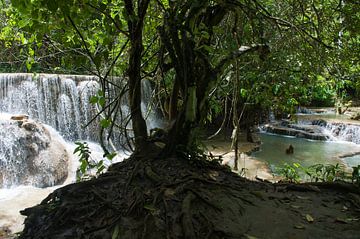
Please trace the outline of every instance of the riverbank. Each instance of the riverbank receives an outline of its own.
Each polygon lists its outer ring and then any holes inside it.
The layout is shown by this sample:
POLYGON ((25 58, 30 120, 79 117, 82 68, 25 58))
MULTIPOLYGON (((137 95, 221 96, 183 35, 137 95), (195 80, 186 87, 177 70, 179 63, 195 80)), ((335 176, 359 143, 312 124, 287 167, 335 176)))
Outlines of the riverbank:
POLYGON ((258 179, 266 180, 274 182, 280 179, 274 176, 266 162, 258 160, 250 156, 253 152, 260 150, 260 142, 252 143, 247 141, 245 132, 240 132, 239 137, 239 149, 238 170, 234 170, 235 151, 231 146, 231 138, 229 134, 224 134, 217 136, 212 139, 204 141, 208 151, 215 156, 221 156, 222 164, 227 165, 236 173, 251 180, 260 180, 258 179))

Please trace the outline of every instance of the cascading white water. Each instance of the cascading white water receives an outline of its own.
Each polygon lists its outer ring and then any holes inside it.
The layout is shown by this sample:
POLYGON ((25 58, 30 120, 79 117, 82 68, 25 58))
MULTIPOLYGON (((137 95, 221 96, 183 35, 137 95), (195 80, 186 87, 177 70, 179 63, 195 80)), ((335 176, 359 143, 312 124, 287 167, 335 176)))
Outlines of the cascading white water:
POLYGON ((328 133, 331 137, 331 139, 336 140, 352 142, 358 144, 360 144, 360 125, 351 124, 339 123, 327 123, 326 126, 321 126, 325 129, 323 130, 328 133))
POLYGON ((99 87, 95 77, 91 76, 78 76, 56 75, 42 74, 38 75, 26 74, 0 74, 0 111, 13 114, 27 114, 32 118, 38 120, 51 126, 60 132, 65 139, 73 141, 78 139, 97 140, 94 129, 96 121, 87 130, 81 127, 91 118, 95 115, 95 107, 87 103, 90 95, 94 95, 99 87))
POLYGON ((66 143, 56 131, 49 127, 27 119, 19 120, 12 120, 9 115, 1 114, 0 121, 0 187, 9 187, 19 185, 32 185, 40 187, 47 187, 64 182, 68 174, 68 167, 70 159, 70 155, 66 148, 66 143))
MULTIPOLYGON (((30 119, 46 124, 54 128, 68 141, 82 140, 99 142, 99 119, 96 119, 85 128, 84 127, 95 117, 99 110, 96 105, 90 104, 89 99, 97 93, 100 88, 97 77, 91 76, 62 75, 44 74, 29 74, 22 73, 18 74, 0 74, 0 113, 19 114, 25 114, 29 115, 30 119)), ((152 104, 151 99, 152 90, 150 82, 143 80, 142 87, 142 110, 149 128, 159 127, 161 121, 157 118, 154 110, 148 110, 152 104)), ((7 152, 2 159, 3 165, 8 165, 13 164, 19 150, 8 151, 13 147, 14 141, 9 140, 3 141, 2 150, 7 152)), ((122 99, 119 108, 117 122, 118 124, 129 119, 129 109, 126 94, 122 99)), ((20 137, 21 129, 14 130, 10 133, 5 128, 1 128, 2 132, 8 139, 13 138, 20 137)), ((123 136, 114 128, 114 136, 115 146, 120 146, 123 140, 123 136)), ((114 87, 110 88, 109 95, 116 96, 118 90, 114 87)), ((14 179, 12 183, 6 183, 7 186, 14 184, 22 184, 14 179)), ((131 122, 125 126, 131 129, 131 122)), ((123 85, 119 79, 118 84, 123 85)))
MULTIPOLYGON (((54 167, 59 168, 59 165, 51 165, 51 161, 45 162, 44 158, 51 158, 53 151, 39 151, 39 146, 31 142, 34 132, 27 132, 19 126, 19 121, 13 121, 9 120, 11 114, 26 114, 40 127, 45 127, 44 140, 38 143, 54 141, 57 146, 66 145, 66 150, 61 152, 71 155, 75 145, 68 144, 59 137, 58 133, 68 141, 82 140, 98 142, 99 138, 99 118, 85 128, 82 128, 91 121, 98 112, 97 106, 89 103, 90 96, 96 95, 100 87, 96 77, 92 76, 59 75, 47 74, 0 74, 0 116, 8 113, 0 126, 0 204, 13 205, 8 210, 0 207, 0 226, 6 226, 15 231, 21 229, 21 218, 18 211, 40 201, 49 190, 19 185, 50 186, 63 181, 63 178, 54 179, 54 167), (41 154, 39 158, 25 150, 34 150, 41 154), (29 171, 28 165, 29 158, 36 158, 29 171), (42 171, 37 169, 36 165, 41 165, 42 171), (50 126, 40 126, 45 124, 50 126)), ((149 129, 161 126, 161 121, 154 110, 147 111, 151 105, 151 83, 144 81, 142 85, 142 111, 149 129)), ((130 110, 127 104, 126 95, 119 106, 118 121, 128 121, 130 110)), ((71 177, 66 180, 66 184, 74 181, 76 163, 70 160, 69 165, 62 163, 71 177)), ((89 143, 94 159, 103 157, 99 146, 89 143)), ((120 152, 115 162, 127 156, 120 152)), ((114 139, 121 142, 122 138, 117 134, 114 139)), ((125 126, 131 129, 131 122, 125 126)), ((117 94, 116 89, 109 94, 117 94)), ((55 153, 55 157, 63 158, 55 153)))
MULTIPOLYGON (((35 75, 31 74, 0 74, 0 112, 15 114, 27 114, 32 118, 49 125, 59 131, 66 140, 74 141, 80 139, 85 140, 98 141, 99 137, 99 121, 95 120, 88 127, 82 128, 93 119, 97 112, 96 106, 89 103, 89 98, 97 93, 100 87, 95 76, 58 75, 44 74, 35 75)), ((142 110, 149 128, 159 127, 161 120, 156 116, 155 111, 148 111, 151 101, 151 86, 149 81, 143 81, 142 86, 142 110)), ((126 119, 129 115, 129 109, 126 97, 123 98, 120 110, 120 119, 126 119)))

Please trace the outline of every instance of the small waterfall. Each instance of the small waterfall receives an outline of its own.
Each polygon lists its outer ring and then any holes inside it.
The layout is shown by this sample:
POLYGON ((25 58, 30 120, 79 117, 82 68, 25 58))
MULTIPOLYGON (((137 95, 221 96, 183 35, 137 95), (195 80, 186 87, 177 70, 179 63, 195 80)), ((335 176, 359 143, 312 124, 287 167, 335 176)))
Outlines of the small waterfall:
POLYGON ((330 136, 332 140, 338 140, 352 142, 358 144, 360 144, 360 125, 351 124, 339 123, 326 123, 328 124, 322 126, 325 132, 330 135, 330 136))

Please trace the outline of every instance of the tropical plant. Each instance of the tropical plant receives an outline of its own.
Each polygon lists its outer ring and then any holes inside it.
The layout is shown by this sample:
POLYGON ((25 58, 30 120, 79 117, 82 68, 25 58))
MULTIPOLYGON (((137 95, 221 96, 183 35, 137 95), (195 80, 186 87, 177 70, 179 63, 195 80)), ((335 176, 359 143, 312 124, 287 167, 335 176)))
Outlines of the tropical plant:
POLYGON ((303 170, 310 177, 311 181, 315 181, 316 182, 320 181, 325 182, 333 182, 339 180, 345 180, 346 178, 344 167, 337 163, 336 165, 328 164, 330 165, 319 164, 313 165, 303 170))
POLYGON ((80 165, 76 172, 77 180, 78 181, 83 181, 99 175, 105 171, 107 165, 111 164, 112 160, 116 155, 117 154, 111 154, 107 155, 104 159, 97 161, 91 158, 91 152, 89 147, 87 143, 85 142, 74 142, 77 146, 74 150, 73 154, 78 154, 79 158, 80 165))
POLYGON ((294 163, 291 165, 287 163, 284 163, 282 167, 277 168, 276 173, 283 177, 283 180, 292 183, 298 183, 302 180, 301 179, 300 173, 301 165, 297 163, 294 163))
MULTIPOLYGON (((243 103, 251 103, 284 111, 292 111, 294 106, 308 102, 312 98, 311 86, 317 85, 318 75, 323 75, 326 80, 339 87, 333 69, 348 69, 345 64, 340 67, 328 67, 328 63, 334 63, 339 51, 346 53, 348 49, 345 43, 358 42, 356 31, 349 22, 357 8, 351 1, 340 5, 338 1, 284 2, 263 0, 251 1, 199 1, 173 1, 91 0, 63 2, 46 0, 13 0, 10 18, 19 29, 30 39, 42 46, 44 37, 51 39, 51 43, 61 43, 60 50, 71 49, 74 55, 82 57, 72 61, 65 57, 64 61, 79 63, 85 68, 99 76, 103 92, 108 92, 118 83, 109 79, 108 75, 126 76, 131 114, 135 151, 140 151, 149 147, 147 126, 141 113, 141 80, 146 79, 153 80, 168 101, 169 123, 166 127, 169 132, 169 139, 163 151, 170 154, 176 151, 177 146, 182 145, 186 148, 194 142, 193 130, 209 119, 209 110, 219 115, 218 108, 211 100, 224 81, 230 82, 226 87, 231 89, 232 101, 240 95, 238 103, 232 106, 241 109, 243 103)), ((116 118, 118 113, 117 109, 123 87, 115 87, 115 93, 108 94, 103 109, 108 120, 116 118)), ((37 62, 38 57, 30 57, 28 62, 31 66, 37 62)), ((356 44, 350 44, 351 49, 356 49, 356 44)), ((356 54, 352 54, 352 59, 356 59, 356 54)))

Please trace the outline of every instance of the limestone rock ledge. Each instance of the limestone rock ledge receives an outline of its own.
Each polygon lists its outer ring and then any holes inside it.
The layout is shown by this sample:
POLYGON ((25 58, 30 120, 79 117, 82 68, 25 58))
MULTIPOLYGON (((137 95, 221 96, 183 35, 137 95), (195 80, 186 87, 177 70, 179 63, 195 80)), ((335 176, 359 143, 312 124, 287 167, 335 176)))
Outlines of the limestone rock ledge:
POLYGON ((320 125, 316 124, 308 125, 302 125, 292 124, 289 122, 284 120, 279 122, 273 122, 275 123, 265 125, 263 128, 266 132, 283 135, 294 136, 300 138, 305 138, 313 140, 326 140, 328 139, 328 135, 324 134, 322 129, 320 125))
POLYGON ((0 117, 0 187, 9 187, 17 185, 32 185, 38 187, 47 187, 63 183, 68 175, 69 154, 66 149, 65 145, 57 134, 49 128, 40 123, 30 119, 26 116, 18 115, 20 116, 0 117))

